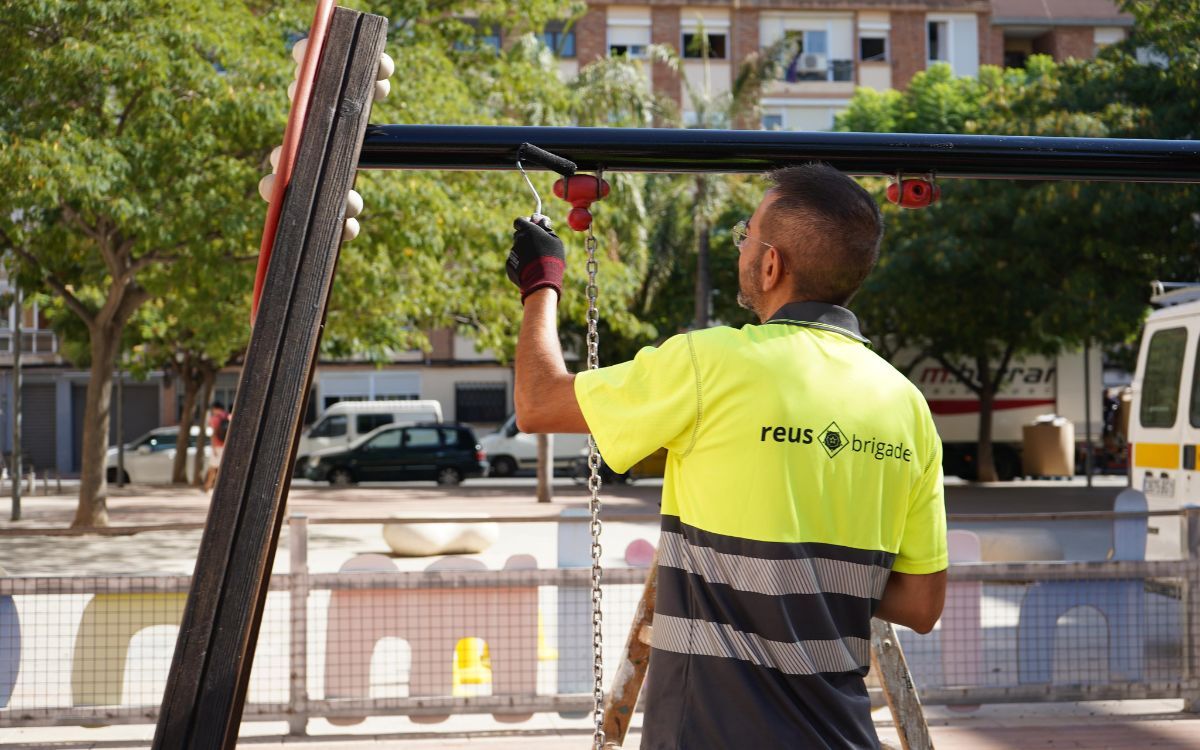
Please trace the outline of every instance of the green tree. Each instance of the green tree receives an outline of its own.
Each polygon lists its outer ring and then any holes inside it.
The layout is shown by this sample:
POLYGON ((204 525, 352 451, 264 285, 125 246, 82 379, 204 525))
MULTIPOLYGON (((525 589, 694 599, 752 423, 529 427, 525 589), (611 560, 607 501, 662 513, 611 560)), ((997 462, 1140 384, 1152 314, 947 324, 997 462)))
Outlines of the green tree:
POLYGON ((90 373, 83 419, 80 498, 73 526, 103 526, 108 520, 104 462, 107 446, 112 376, 126 324, 145 302, 170 294, 171 266, 188 257, 214 270, 252 244, 261 219, 246 210, 266 154, 282 123, 283 103, 261 96, 262 87, 284 87, 288 71, 277 15, 252 5, 204 0, 50 0, 34 3, 5 0, 0 6, 0 102, 0 169, 12 176, 0 196, 0 238, 16 253, 21 281, 42 283, 86 327, 90 373))
MULTIPOLYGON (((187 261, 177 264, 173 270, 188 278, 172 285, 173 293, 167 298, 157 297, 143 306, 130 324, 139 363, 171 374, 183 391, 177 445, 188 446, 192 427, 199 422, 200 428, 191 474, 193 484, 200 486, 204 478, 203 465, 208 436, 204 429, 204 416, 212 397, 218 372, 244 352, 249 340, 249 294, 253 281, 254 264, 248 262, 230 263, 218 274, 207 268, 189 269, 187 261)), ((172 483, 183 484, 188 482, 187 450, 177 450, 172 469, 172 483)))
MULTIPOLYGON (((83 472, 76 526, 104 525, 107 519, 104 473, 111 375, 128 321, 136 320, 140 356, 168 363, 198 399, 208 373, 249 337, 245 315, 249 286, 245 281, 265 210, 254 196, 270 150, 282 134, 290 60, 284 42, 308 26, 308 4, 226 4, 210 0, 56 0, 32 4, 0 0, 0 46, 11 51, 0 62, 0 166, 17 177, 0 196, 0 240, 16 253, 24 283, 42 283, 60 299, 57 319, 76 361, 92 369, 84 421, 83 472)), ((521 306, 502 275, 514 215, 531 213, 532 201, 518 175, 364 173, 358 185, 366 199, 362 236, 343 251, 322 346, 326 355, 389 360, 394 352, 428 345, 423 330, 453 324, 505 357, 512 353, 521 306)), ((558 0, 533 0, 515 14, 508 3, 451 1, 435 4, 379 1, 364 5, 392 20, 388 51, 396 60, 404 95, 375 103, 376 122, 456 124, 645 124, 655 101, 647 92, 626 90, 631 66, 607 61, 584 71, 573 84, 560 80, 555 59, 533 36, 548 20, 579 14, 583 7, 558 0), (491 30, 505 40, 499 49, 486 41, 491 30)), ((632 335, 645 328, 627 310, 646 252, 640 176, 616 176, 612 197, 599 208, 607 325, 632 335)), ((583 321, 584 295, 567 294, 562 314, 583 321)), ((583 288, 583 263, 571 263, 568 283, 583 288)), ((552 212, 551 178, 533 175, 552 212)), ((564 333, 579 340, 580 325, 564 333)))
MULTIPOLYGON (((1169 186, 1065 182, 974 181, 943 184, 943 199, 932 208, 912 212, 885 205, 888 229, 879 266, 854 304, 868 323, 874 322, 871 336, 893 350, 899 342, 939 361, 981 400, 976 475, 985 482, 997 478, 991 438, 992 404, 1014 358, 1027 354, 1051 355, 1089 343, 1121 342, 1136 334, 1145 313, 1148 282, 1196 258, 1196 230, 1180 203, 1195 200, 1196 191, 1169 186)), ((917 75, 905 93, 859 91, 838 127, 849 130, 984 133, 1018 135, 1105 136, 1130 134, 1140 112, 1116 91, 1089 109, 1068 106, 1079 97, 1066 87, 1078 67, 1064 69, 1045 57, 1032 57, 1024 69, 981 68, 978 78, 955 78, 944 64, 917 75)))

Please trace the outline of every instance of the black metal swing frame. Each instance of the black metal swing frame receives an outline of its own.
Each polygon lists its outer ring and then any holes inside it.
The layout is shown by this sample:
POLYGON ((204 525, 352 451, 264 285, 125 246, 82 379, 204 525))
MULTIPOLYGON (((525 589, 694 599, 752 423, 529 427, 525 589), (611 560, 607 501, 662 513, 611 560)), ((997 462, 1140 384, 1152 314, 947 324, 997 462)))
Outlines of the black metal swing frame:
POLYGON ((159 716, 154 747, 163 750, 231 748, 235 745, 292 472, 305 399, 309 390, 341 240, 345 198, 358 169, 514 170, 519 146, 527 141, 576 163, 581 170, 684 172, 755 172, 820 159, 852 175, 932 174, 965 178, 1200 182, 1200 142, 1027 137, 691 130, 368 125, 376 67, 386 36, 386 18, 337 8, 324 46, 294 172, 288 187, 257 319, 242 371, 230 430, 159 716))

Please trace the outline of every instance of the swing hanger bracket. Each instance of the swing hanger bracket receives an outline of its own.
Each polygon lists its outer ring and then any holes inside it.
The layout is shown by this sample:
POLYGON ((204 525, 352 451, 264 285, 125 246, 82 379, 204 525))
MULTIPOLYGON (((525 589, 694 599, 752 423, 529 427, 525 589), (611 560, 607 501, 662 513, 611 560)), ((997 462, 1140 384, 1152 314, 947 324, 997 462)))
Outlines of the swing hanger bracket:
POLYGON ((560 174, 561 178, 554 183, 553 189, 556 196, 570 203, 572 207, 567 218, 568 225, 577 232, 587 231, 591 224, 592 217, 589 209, 592 203, 608 196, 610 185, 598 175, 576 175, 577 165, 573 162, 526 142, 518 147, 516 158, 517 166, 534 196, 537 204, 535 212, 531 220, 538 224, 546 218, 542 213, 542 203, 541 198, 525 170, 523 162, 527 162, 560 174))
POLYGON ((903 171, 898 171, 891 179, 886 190, 887 201, 906 209, 916 209, 929 207, 940 199, 941 194, 940 187, 936 182, 936 177, 933 171, 922 175, 906 178, 903 171))

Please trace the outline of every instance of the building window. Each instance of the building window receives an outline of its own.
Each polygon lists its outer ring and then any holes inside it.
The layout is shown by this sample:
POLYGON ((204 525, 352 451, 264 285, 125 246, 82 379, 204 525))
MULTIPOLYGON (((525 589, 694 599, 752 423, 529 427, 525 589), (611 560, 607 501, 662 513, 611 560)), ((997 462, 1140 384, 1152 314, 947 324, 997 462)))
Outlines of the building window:
POLYGON ((722 60, 727 59, 726 45, 727 35, 723 33, 708 33, 702 34, 691 32, 684 32, 682 40, 683 58, 696 59, 704 58, 722 60), (707 40, 707 50, 705 50, 705 40, 707 40))
POLYGON ((927 38, 928 60, 932 62, 940 61, 949 62, 949 37, 948 22, 942 21, 929 21, 927 25, 927 38))
POLYGON ((887 61, 887 46, 885 37, 880 37, 862 36, 859 40, 859 59, 863 62, 883 62, 887 61))
POLYGON ((782 130, 784 125, 783 115, 778 113, 769 113, 762 116, 762 129, 767 130, 782 130))
POLYGON ((830 71, 828 56, 828 34, 824 31, 786 31, 786 37, 794 42, 794 53, 785 70, 784 77, 787 82, 810 81, 821 81, 828 80, 830 71))
POLYGON ((576 57, 576 37, 574 29, 566 29, 564 22, 551 22, 546 26, 541 35, 541 39, 544 45, 552 51, 557 57, 567 59, 576 57))
POLYGON ((608 47, 610 56, 623 56, 634 59, 645 59, 647 55, 647 49, 650 44, 650 29, 649 24, 633 23, 613 23, 608 26, 608 47))
POLYGON ((473 423, 501 423, 507 418, 507 391, 505 382, 460 382, 455 385, 455 412, 457 421, 473 423))
POLYGON ((633 59, 645 59, 647 56, 647 45, 625 45, 615 44, 609 46, 609 55, 614 57, 619 56, 624 56, 633 59))
POLYGON ((1102 49, 1112 44, 1118 43, 1124 40, 1125 36, 1125 32, 1124 28, 1098 27, 1093 31, 1094 47, 1094 55, 1098 55, 1102 49))
POLYGON ((478 19, 470 18, 458 19, 466 25, 475 30, 475 36, 473 42, 455 42, 454 47, 457 51, 467 51, 473 49, 482 49, 489 46, 498 53, 501 49, 501 39, 499 27, 482 27, 478 19))

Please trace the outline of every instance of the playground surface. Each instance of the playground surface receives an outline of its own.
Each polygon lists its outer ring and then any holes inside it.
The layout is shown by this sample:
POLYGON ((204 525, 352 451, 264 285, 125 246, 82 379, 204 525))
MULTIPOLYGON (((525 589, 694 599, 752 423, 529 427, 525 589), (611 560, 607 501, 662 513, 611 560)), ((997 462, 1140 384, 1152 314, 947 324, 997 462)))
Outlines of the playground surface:
MULTIPOLYGON (((385 550, 378 523, 345 524, 356 519, 427 516, 548 517, 570 507, 586 507, 586 490, 565 479, 556 482, 554 503, 537 504, 531 481, 519 480, 484 480, 446 489, 430 483, 337 489, 297 482, 290 495, 288 513, 303 513, 311 520, 309 561, 313 570, 334 570, 353 554, 385 550), (338 525, 320 525, 322 519, 339 519, 338 525)), ((1023 748, 1194 748, 1200 735, 1200 715, 1183 713, 1180 699, 1081 703, 990 705, 969 713, 936 706, 927 709, 935 746, 941 750, 1023 748)), ((352 732, 319 719, 310 720, 307 737, 288 736, 285 723, 245 723, 240 745, 249 748, 284 745, 315 750, 346 750, 379 747, 510 750, 590 747, 588 721, 541 713, 517 730, 484 716, 456 716, 433 731, 399 716, 370 718, 352 732)), ((165 529, 129 536, 21 536, 0 538, 0 566, 17 575, 44 575, 154 572, 191 573, 200 529, 165 529)), ((950 512, 1009 513, 1103 509, 1124 483, 1115 478, 1101 478, 1091 490, 1078 481, 980 486, 948 486, 950 512)), ((199 524, 206 520, 208 496, 191 488, 137 487, 113 488, 108 502, 113 525, 199 524)), ((154 733, 152 724, 103 727, 41 727, 0 729, 0 747, 69 748, 147 748, 154 733)), ((628 539, 655 535, 660 481, 604 488, 607 512, 640 517, 610 524, 607 556, 618 557, 628 539)), ((2 498, 0 529, 66 528, 75 508, 74 485, 65 482, 61 494, 26 496, 23 521, 9 522, 2 498)), ((1147 557, 1163 559, 1179 548, 1173 519, 1154 518, 1147 557)), ((541 557, 553 539, 553 532, 542 526, 519 524, 526 532, 521 550, 541 557)), ((883 743, 899 747, 887 708, 873 714, 883 743)), ((276 556, 276 570, 286 571, 286 553, 276 556)), ((493 552, 499 562, 513 551, 503 547, 493 552)), ((625 747, 637 747, 636 723, 625 747)))

